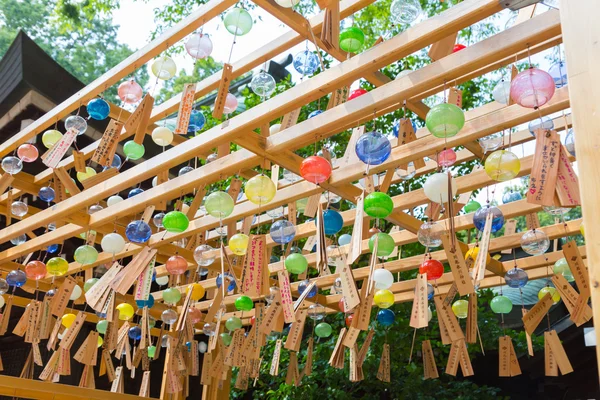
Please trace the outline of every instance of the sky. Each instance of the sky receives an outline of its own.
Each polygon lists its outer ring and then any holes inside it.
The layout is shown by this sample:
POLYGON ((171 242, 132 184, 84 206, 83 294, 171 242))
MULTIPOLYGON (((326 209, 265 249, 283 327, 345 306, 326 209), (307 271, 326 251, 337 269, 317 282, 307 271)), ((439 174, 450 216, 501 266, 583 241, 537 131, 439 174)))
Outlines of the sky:
MULTIPOLYGON (((145 1, 121 0, 120 9, 114 11, 113 16, 115 24, 119 25, 118 38, 121 42, 128 44, 132 49, 140 49, 150 41, 150 36, 155 27, 154 14, 154 9, 169 3, 169 0, 149 0, 145 1), (131 15, 135 15, 135 24, 131 23, 131 15)), ((235 62, 289 29, 268 13, 258 7, 250 12, 257 22, 248 34, 237 38, 236 43, 231 54, 231 61, 235 62)), ((204 26, 204 32, 210 34, 213 42, 213 59, 226 63, 229 59, 233 36, 225 30, 220 18, 215 18, 204 26)), ((495 200, 500 204, 505 187, 519 185, 519 179, 498 184, 487 190, 483 190, 474 198, 482 204, 488 199, 495 200)), ((194 61, 189 55, 184 54, 173 57, 179 68, 183 68, 190 72, 194 61)), ((535 142, 531 141, 523 145, 516 146, 513 150, 516 155, 523 157, 534 153, 535 142)), ((540 68, 548 70, 551 64, 545 59, 545 52, 532 57, 533 63, 539 64, 540 68)), ((273 59, 277 60, 288 54, 294 55, 303 50, 307 44, 303 42, 273 59)), ((292 79, 297 82, 301 77, 292 66, 288 66, 288 70, 292 73, 292 79)), ((498 23, 503 27, 509 19, 509 14, 505 12, 506 16, 498 23)), ((519 130, 526 129, 527 124, 515 127, 519 130)), ((566 133, 562 131, 561 136, 563 143, 566 133)), ((549 116, 554 118, 562 114, 557 113, 549 116)), ((309 43, 309 49, 313 50, 314 46, 309 43)), ((544 7, 541 11, 545 11, 544 7)))

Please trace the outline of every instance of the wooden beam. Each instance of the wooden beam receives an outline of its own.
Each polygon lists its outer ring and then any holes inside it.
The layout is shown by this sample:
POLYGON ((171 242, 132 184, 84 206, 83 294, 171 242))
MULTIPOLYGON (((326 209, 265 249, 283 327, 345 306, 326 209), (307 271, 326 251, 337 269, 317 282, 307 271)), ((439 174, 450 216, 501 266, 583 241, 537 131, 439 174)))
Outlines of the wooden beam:
POLYGON ((20 398, 50 400, 58 399, 79 400, 140 400, 139 396, 120 393, 116 393, 106 390, 91 389, 51 382, 20 378, 3 375, 0 381, 0 394, 14 398, 20 398))
MULTIPOLYGON (((582 0, 575 3, 562 0, 560 6, 560 12, 565 46, 568 80, 574 131, 576 135, 576 150, 579 171, 588 171, 579 175, 588 259, 590 264, 589 273, 594 321, 600 321, 600 249, 600 227, 597 222, 600 217, 600 208, 597 203, 600 193, 600 161, 597 150, 600 146, 600 137, 597 132, 600 125, 600 112, 595 101, 600 95, 600 78, 595 67, 600 61, 600 27, 595 19, 600 12, 600 2, 592 0, 582 0)), ((598 362, 600 367, 600 346, 596 346, 598 362)), ((600 341, 600 329, 596 329, 596 338, 600 341)))

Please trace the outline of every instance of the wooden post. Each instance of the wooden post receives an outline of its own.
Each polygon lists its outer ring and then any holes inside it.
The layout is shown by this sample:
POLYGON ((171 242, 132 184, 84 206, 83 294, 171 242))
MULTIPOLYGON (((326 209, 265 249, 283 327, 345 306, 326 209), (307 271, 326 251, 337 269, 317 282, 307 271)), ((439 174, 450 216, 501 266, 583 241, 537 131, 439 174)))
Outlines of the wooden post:
MULTIPOLYGON (((600 175, 591 171, 597 171, 600 166, 597 150, 600 146, 600 109, 594 99, 600 96, 600 78, 595 67, 600 61, 600 28, 595 18, 600 12, 600 2, 593 0, 582 0, 575 2, 562 0, 560 6, 562 30, 568 69, 568 82, 574 132, 576 132, 576 151, 579 171, 590 171, 587 173, 581 173, 579 178, 582 201, 583 220, 585 225, 586 243, 588 260, 594 321, 600 321, 600 268, 600 226, 596 223, 600 217, 600 208, 597 203, 600 192, 600 175)), ((597 358, 600 366, 600 346, 596 346, 597 358)), ((595 334, 600 341, 600 326, 595 334)))

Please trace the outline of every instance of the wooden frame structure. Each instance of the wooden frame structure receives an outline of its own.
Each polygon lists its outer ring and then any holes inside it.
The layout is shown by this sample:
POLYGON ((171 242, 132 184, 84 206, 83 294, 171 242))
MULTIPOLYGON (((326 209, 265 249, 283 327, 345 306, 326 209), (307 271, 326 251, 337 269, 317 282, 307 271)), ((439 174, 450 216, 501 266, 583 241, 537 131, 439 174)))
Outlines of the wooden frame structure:
MULTIPOLYGON (((37 250, 91 230, 104 234, 116 230, 123 235, 125 223, 151 205, 172 200, 233 175, 253 176, 255 168, 267 160, 299 175, 302 159, 293 151, 316 141, 329 137, 402 107, 405 101, 409 109, 423 119, 429 109, 422 100, 445 89, 447 82, 464 82, 561 43, 565 32, 567 60, 569 64, 569 85, 557 90, 550 102, 537 110, 493 102, 466 112, 466 123, 461 132, 445 142, 434 137, 424 127, 416 132, 417 140, 394 148, 389 159, 380 165, 371 167, 369 174, 392 174, 396 167, 436 153, 446 147, 465 146, 458 154, 458 162, 485 157, 475 140, 501 130, 511 128, 540 116, 572 108, 574 125, 578 133, 577 151, 580 170, 592 170, 599 165, 592 150, 599 145, 591 127, 599 124, 594 104, 584 101, 600 91, 600 84, 592 71, 600 53, 589 51, 596 45, 600 32, 588 19, 592 14, 585 8, 600 10, 592 0, 581 0, 587 7, 564 3, 562 11, 549 10, 458 52, 442 58, 397 80, 391 80, 380 72, 382 68, 503 10, 499 0, 467 0, 357 55, 349 55, 335 47, 329 54, 340 63, 239 115, 191 139, 180 138, 165 152, 43 210, 31 209, 26 217, 0 230, 0 243, 62 219, 65 224, 0 253, 0 269, 6 271, 19 267, 18 260, 37 250), (271 136, 264 134, 264 128, 274 120, 360 78, 368 80, 377 87, 368 94, 339 105, 309 120, 300 122, 271 136), (239 145, 241 149, 89 216, 84 210, 116 193, 195 157, 206 157, 213 149, 232 143, 239 145), (592 35, 589 42, 577 43, 585 30, 592 35)), ((211 0, 181 22, 1 145, 0 156, 6 156, 23 144, 124 78, 169 47, 234 5, 232 0, 211 0)), ((255 0, 256 4, 289 26, 291 30, 233 64, 233 77, 241 76, 290 47, 319 34, 323 26, 324 11, 307 21, 296 12, 281 7, 272 0, 255 0)), ((328 181, 318 186, 303 180, 291 182, 280 179, 276 196, 266 209, 282 206, 327 190, 355 204, 363 189, 353 183, 364 176, 364 165, 357 163, 340 163, 328 181)), ((155 232, 147 244, 159 251, 158 263, 164 264, 168 256, 178 253, 187 259, 190 270, 195 268, 192 249, 175 246, 174 242, 206 232, 213 239, 220 220, 197 213, 192 215, 189 228, 183 233, 155 232)), ((403 229, 391 234, 398 245, 416 242, 416 233, 422 222, 406 211, 429 202, 421 189, 393 197, 394 211, 387 219, 403 229)), ((583 203, 589 247, 579 250, 592 266, 600 259, 595 201, 599 177, 591 175, 582 178, 583 203)), ((50 169, 35 176, 20 173, 15 176, 13 196, 25 193, 36 194, 54 175, 50 169)), ((563 255, 556 252, 517 261, 518 266, 528 271, 531 279, 548 276, 548 267, 563 255)), ((139 253, 143 247, 129 243, 123 252, 116 255, 101 253, 97 262, 87 265, 70 262, 68 274, 74 274, 111 261, 139 253)), ((456 179, 459 195, 494 184, 483 170, 456 179)), ((176 111, 182 98, 180 94, 153 108, 146 133, 152 132, 153 124, 176 111)), ((222 223, 229 226, 264 210, 243 199, 222 223)), ((541 206, 521 201, 499 206, 507 219, 541 211, 541 206)), ((568 236, 578 232, 580 220, 540 228, 552 239, 568 236)), ((422 256, 384 262, 384 267, 392 272, 411 270, 420 266, 422 256)), ((491 239, 490 252, 520 247, 520 233, 491 239)), ((373 0, 342 0, 339 4, 339 18, 344 18, 371 4, 373 0)), ((412 301, 415 281, 402 281, 392 286, 396 302, 412 301)), ((218 88, 222 73, 217 73, 196 84, 195 99, 200 98, 218 88)), ((499 270, 488 271, 480 287, 498 286, 498 279, 491 279, 514 267, 514 262, 500 264, 499 270)), ((600 317, 600 296, 597 291, 598 272, 591 267, 592 300, 595 316, 600 317)), ((338 312, 340 295, 318 295, 318 300, 329 313, 338 312)), ((451 216, 457 231, 473 228, 472 215, 451 216)), ((314 223, 298 225, 296 238, 300 239, 316 235, 314 223)), ((318 288, 331 287, 338 274, 314 278, 318 288)), ((527 131, 513 133, 512 145, 535 140, 527 131)), ((110 117, 125 122, 131 113, 113 105, 110 117)), ((531 155, 521 160, 520 176, 529 175, 534 160, 531 155)), ((438 282, 441 293, 448 292, 453 279, 448 272, 438 282)), ((232 306, 238 296, 234 294, 223 299, 229 311, 223 319, 235 314, 232 306)), ((0 195, 0 212, 9 212, 8 192, 0 195)), ((436 163, 430 161, 416 172, 420 175, 435 171, 436 163)), ((356 211, 342 212, 345 226, 354 223, 356 211)), ((368 277, 368 267, 353 270, 355 281, 368 277)), ((556 118, 556 130, 569 128, 570 119, 556 118)), ((221 253, 215 249, 216 262, 208 268, 221 272, 221 253)), ((87 160, 98 146, 97 142, 81 150, 87 160)), ((74 157, 67 157, 58 165, 67 169, 74 167, 74 157)), ((207 290, 216 288, 215 277, 201 281, 207 290)), ((194 306, 204 311, 209 309, 213 300, 204 300, 194 306)), ((282 262, 269 264, 272 276, 282 268, 282 262)), ((445 251, 432 252, 432 258, 446 261, 445 251)), ((166 307, 159 304, 153 311, 157 318, 166 307)), ((163 265, 156 267, 159 277, 168 274, 163 265)), ((255 314, 252 310, 243 314, 245 324, 255 314)), ((363 235, 363 253, 368 252, 367 236, 363 235)), ((315 264, 316 256, 312 253, 306 257, 311 265, 315 264)), ((121 133, 120 141, 130 138, 133 132, 121 133)), ((293 294, 297 295, 298 281, 291 284, 293 294)), ((260 217, 254 226, 271 221, 260 217)), ((162 292, 155 292, 155 300, 162 301, 162 292)), ((268 237, 267 246, 271 248, 276 245, 268 237)), ((180 292, 184 293, 188 285, 179 285, 180 292)), ((342 246, 339 251, 348 252, 348 246, 342 246)), ((49 287, 50 275, 42 287, 49 287)), ((324 51, 320 38, 316 44, 324 51)))

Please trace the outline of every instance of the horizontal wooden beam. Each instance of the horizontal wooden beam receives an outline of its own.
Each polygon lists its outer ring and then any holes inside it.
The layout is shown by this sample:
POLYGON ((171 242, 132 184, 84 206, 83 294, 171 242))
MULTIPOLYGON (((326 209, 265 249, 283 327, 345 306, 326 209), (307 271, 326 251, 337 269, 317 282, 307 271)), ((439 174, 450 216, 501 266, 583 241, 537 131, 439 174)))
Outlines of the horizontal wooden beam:
POLYGON ((142 397, 121 393, 116 393, 105 390, 91 389, 51 382, 21 378, 3 375, 0 381, 0 395, 16 398, 47 400, 138 400, 142 397))

